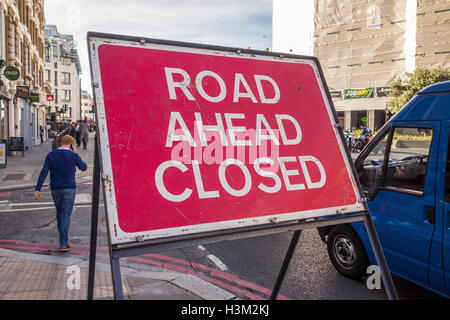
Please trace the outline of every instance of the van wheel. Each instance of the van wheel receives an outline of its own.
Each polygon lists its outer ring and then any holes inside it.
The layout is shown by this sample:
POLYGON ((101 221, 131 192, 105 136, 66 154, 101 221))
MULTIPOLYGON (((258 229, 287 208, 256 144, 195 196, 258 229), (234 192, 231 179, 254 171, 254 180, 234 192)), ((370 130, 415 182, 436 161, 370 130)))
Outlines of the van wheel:
POLYGON ((369 265, 368 259, 362 243, 359 237, 351 227, 347 225, 338 225, 330 230, 327 239, 327 248, 330 259, 335 268, 342 274, 347 277, 355 279, 361 278, 366 272, 367 268, 369 265))

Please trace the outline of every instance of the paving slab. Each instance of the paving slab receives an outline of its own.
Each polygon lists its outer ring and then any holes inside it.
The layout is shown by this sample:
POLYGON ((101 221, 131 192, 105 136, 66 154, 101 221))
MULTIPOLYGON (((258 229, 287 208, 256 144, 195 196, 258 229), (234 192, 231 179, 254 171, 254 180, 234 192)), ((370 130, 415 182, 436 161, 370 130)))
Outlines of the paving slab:
MULTIPOLYGON (((0 249, 0 300, 87 300, 88 262, 76 257, 66 256, 68 257, 25 253, 18 253, 12 250, 0 249), (72 277, 78 272, 78 278, 72 277)), ((201 300, 205 299, 222 300, 235 299, 235 296, 195 276, 169 271, 163 268, 156 271, 126 267, 121 267, 121 273, 124 298, 132 300, 201 300)), ((114 295, 110 266, 105 263, 96 263, 94 287, 94 299, 107 300, 113 299, 114 295)))

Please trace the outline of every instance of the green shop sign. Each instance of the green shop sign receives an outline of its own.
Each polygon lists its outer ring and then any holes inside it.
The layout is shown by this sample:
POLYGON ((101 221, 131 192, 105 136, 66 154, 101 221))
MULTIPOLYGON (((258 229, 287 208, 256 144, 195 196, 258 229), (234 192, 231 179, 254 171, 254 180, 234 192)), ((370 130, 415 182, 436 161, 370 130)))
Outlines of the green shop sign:
POLYGON ((30 102, 40 102, 40 94, 35 92, 30 92, 29 96, 30 102))
POLYGON ((344 92, 344 99, 348 99, 367 98, 373 98, 374 96, 374 88, 367 88, 365 89, 345 89, 344 92))
POLYGON ((9 80, 14 81, 20 78, 20 70, 13 66, 7 66, 4 71, 4 76, 9 80))

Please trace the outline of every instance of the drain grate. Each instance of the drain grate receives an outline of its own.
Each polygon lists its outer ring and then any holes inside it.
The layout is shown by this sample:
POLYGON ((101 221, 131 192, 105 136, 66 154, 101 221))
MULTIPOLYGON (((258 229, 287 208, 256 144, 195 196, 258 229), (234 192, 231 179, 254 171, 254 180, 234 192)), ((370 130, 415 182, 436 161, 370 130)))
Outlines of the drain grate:
POLYGON ((25 174, 7 174, 3 179, 3 181, 19 180, 23 180, 23 178, 27 175, 25 174))

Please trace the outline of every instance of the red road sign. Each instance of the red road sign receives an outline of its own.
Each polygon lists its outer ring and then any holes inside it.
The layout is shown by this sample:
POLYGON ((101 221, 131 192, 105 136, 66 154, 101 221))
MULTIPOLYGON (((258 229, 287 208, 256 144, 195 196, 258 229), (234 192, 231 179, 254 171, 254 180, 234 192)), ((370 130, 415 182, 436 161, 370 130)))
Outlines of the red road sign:
POLYGON ((46 100, 49 102, 54 101, 54 95, 51 94, 47 94, 46 96, 46 100))
POLYGON ((103 172, 106 178, 107 206, 112 242, 118 243, 273 223, 363 210, 356 180, 353 176, 352 165, 339 134, 335 113, 322 81, 318 64, 314 58, 292 56, 288 58, 262 53, 167 42, 156 43, 91 37, 89 41, 92 72, 97 109, 103 172))

